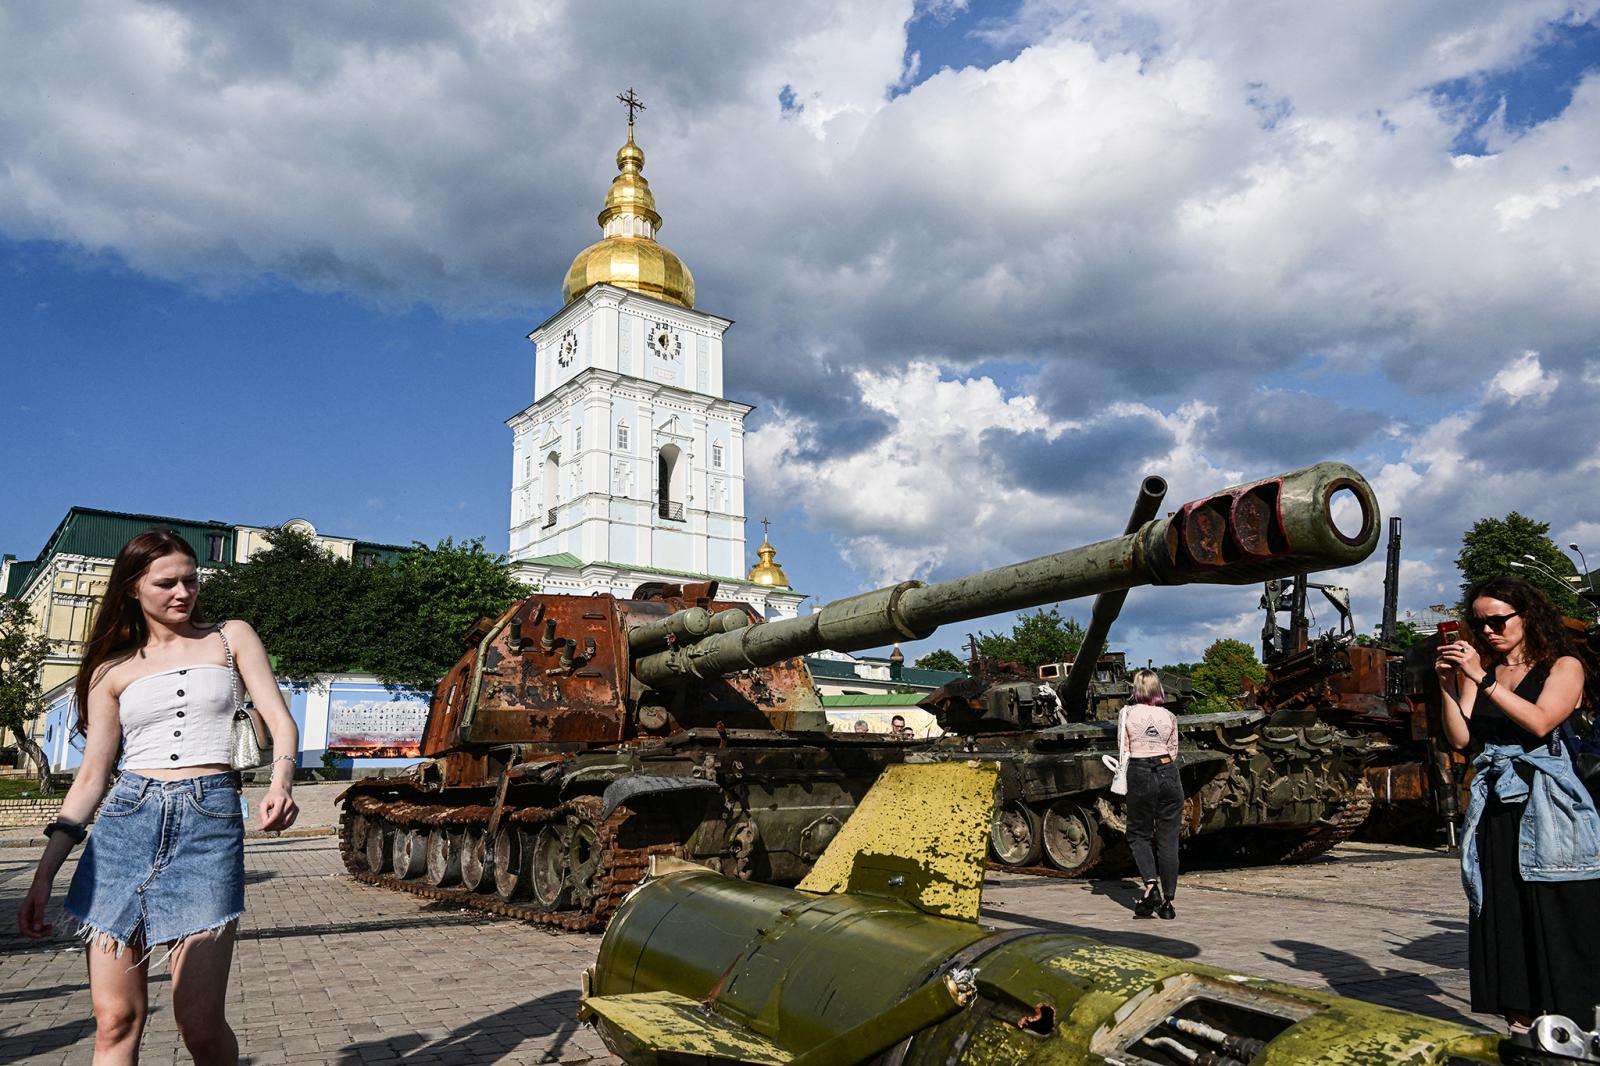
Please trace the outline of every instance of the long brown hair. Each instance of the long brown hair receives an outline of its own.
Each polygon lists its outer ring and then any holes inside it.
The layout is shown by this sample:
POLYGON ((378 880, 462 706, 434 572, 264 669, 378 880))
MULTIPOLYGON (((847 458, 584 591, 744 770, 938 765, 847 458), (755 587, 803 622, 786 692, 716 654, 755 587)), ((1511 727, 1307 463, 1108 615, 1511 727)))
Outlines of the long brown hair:
MULTIPOLYGON (((76 731, 87 735, 89 693, 97 673, 108 663, 142 647, 150 637, 143 612, 133 594, 139 580, 154 561, 175 553, 183 554, 198 565, 197 553, 181 536, 170 530, 153 529, 133 537, 121 550, 114 561, 104 596, 92 622, 86 650, 75 683, 76 731)), ((189 616, 192 624, 200 623, 198 608, 189 616)))
POLYGON ((1487 668, 1491 671, 1505 659, 1489 644, 1482 631, 1471 622, 1474 617, 1472 605, 1479 598, 1491 598, 1507 603, 1522 617, 1524 634, 1523 657, 1534 667, 1550 667, 1559 657, 1576 654, 1574 642, 1562 621, 1560 613, 1542 590, 1532 583, 1519 577, 1497 576, 1474 583, 1464 593, 1460 618, 1466 622, 1470 640, 1487 668))

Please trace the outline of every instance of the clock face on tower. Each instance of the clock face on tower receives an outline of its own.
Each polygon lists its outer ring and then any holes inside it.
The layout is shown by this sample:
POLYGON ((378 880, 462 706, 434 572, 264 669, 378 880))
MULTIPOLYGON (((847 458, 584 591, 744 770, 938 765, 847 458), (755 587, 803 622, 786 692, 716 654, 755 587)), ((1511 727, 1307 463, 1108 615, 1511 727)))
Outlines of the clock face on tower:
POLYGON ((578 340, 575 332, 569 328, 562 336, 558 347, 558 364, 564 368, 573 364, 578 346, 578 340))
POLYGON ((647 341, 647 345, 651 352, 663 359, 675 359, 681 351, 681 340, 675 331, 668 324, 659 322, 651 328, 647 341))

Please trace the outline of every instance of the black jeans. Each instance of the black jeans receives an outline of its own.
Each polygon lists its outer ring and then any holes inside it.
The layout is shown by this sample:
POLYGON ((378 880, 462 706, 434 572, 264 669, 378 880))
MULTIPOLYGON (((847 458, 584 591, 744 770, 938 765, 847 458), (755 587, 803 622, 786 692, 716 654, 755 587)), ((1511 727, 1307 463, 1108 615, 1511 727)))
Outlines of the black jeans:
POLYGON ((1146 883, 1159 880, 1164 897, 1169 900, 1175 897, 1178 869, 1179 830, 1184 797, 1176 760, 1163 756, 1129 759, 1127 802, 1127 837, 1141 877, 1146 883))

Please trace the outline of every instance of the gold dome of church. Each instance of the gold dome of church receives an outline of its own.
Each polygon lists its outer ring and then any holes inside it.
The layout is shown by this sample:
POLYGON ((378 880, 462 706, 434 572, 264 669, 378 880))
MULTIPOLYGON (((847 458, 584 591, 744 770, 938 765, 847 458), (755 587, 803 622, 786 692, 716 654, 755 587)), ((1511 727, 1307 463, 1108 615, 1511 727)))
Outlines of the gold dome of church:
POLYGON ((757 551, 760 561, 751 568, 746 579, 757 585, 786 588, 790 587, 788 579, 783 569, 775 562, 776 550, 765 535, 763 541, 757 551))
POLYGON ((678 256, 654 238, 662 223, 649 185, 642 173, 645 155, 634 141, 631 121, 628 141, 617 153, 618 176, 613 180, 598 218, 604 237, 577 254, 567 273, 561 290, 564 305, 597 284, 611 284, 692 309, 696 287, 691 272, 678 256))

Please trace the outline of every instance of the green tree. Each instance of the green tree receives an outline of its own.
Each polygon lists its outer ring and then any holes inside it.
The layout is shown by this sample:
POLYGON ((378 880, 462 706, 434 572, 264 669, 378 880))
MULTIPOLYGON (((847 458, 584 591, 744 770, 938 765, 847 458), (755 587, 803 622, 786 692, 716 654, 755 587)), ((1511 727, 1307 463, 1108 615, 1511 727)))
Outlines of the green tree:
POLYGON ((1196 691, 1215 700, 1228 700, 1242 693, 1246 677, 1258 684, 1265 682, 1265 671, 1252 646, 1240 640, 1225 638, 1216 641, 1206 649, 1201 662, 1190 675, 1196 691))
POLYGON ((431 548, 419 542, 395 560, 361 567, 322 550, 308 534, 281 530, 268 532, 269 547, 247 562, 226 567, 203 582, 201 601, 207 619, 241 618, 256 628, 283 677, 300 679, 320 673, 369 671, 386 683, 431 688, 460 656, 463 636, 480 617, 497 615, 529 591, 510 577, 504 557, 484 551, 481 539, 459 544, 448 538, 431 548))
POLYGON ((506 557, 484 550, 481 538, 458 544, 448 537, 433 548, 418 543, 391 564, 371 567, 372 580, 361 616, 363 663, 384 682, 431 688, 455 664, 463 650, 462 638, 480 618, 497 616, 531 591, 510 577, 506 557))
POLYGON ((1052 607, 1022 614, 1014 625, 1010 634, 980 633, 978 637, 979 653, 986 657, 1017 662, 1032 669, 1046 663, 1062 662, 1075 658, 1083 642, 1084 630, 1074 618, 1062 618, 1058 608, 1052 607))
POLYGON ((1195 662, 1179 662, 1163 665, 1157 668, 1159 672, 1169 673, 1192 679, 1194 671, 1202 664, 1195 662))
POLYGON ((942 648, 920 657, 913 664, 915 668, 923 669, 960 672, 965 673, 967 669, 967 663, 948 650, 942 648))
POLYGON ((28 734, 27 725, 45 711, 40 672, 54 644, 46 636, 34 632, 32 616, 26 604, 13 599, 0 599, 0 738, 9 732, 35 767, 39 792, 48 793, 50 769, 46 754, 28 734))
POLYGON ((1462 536, 1462 547, 1456 561, 1463 578, 1463 591, 1474 582, 1495 576, 1510 575, 1526 577, 1544 590, 1562 613, 1573 616, 1589 613, 1575 594, 1572 583, 1553 579, 1541 571, 1548 570, 1562 576, 1578 574, 1576 567, 1548 536, 1550 525, 1512 511, 1502 519, 1486 518, 1478 521, 1462 536))
MULTIPOLYGON (((1393 644, 1400 649, 1406 649, 1426 638, 1429 634, 1423 631, 1413 622, 1402 620, 1397 620, 1393 644)), ((1374 630, 1373 634, 1361 634, 1356 637, 1356 644, 1363 646, 1375 646, 1380 642, 1381 626, 1374 630)))
POLYGON ((349 672, 363 669, 366 637, 359 624, 358 607, 364 603, 374 568, 358 567, 323 549, 306 532, 280 529, 265 532, 269 546, 245 562, 231 564, 204 579, 200 599, 205 618, 217 621, 237 617, 256 628, 282 676, 299 679, 325 672, 349 672))

